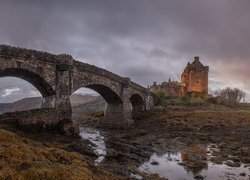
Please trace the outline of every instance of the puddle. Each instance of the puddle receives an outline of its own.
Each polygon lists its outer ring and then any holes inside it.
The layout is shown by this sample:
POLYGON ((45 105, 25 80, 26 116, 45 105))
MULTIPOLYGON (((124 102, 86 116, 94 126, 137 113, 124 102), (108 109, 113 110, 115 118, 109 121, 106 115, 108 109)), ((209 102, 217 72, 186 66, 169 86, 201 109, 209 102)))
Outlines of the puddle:
POLYGON ((104 140, 104 136, 101 135, 99 131, 89 128, 80 127, 80 135, 83 139, 88 140, 92 143, 94 144, 94 146, 90 146, 93 148, 94 152, 98 157, 95 161, 95 165, 99 165, 104 159, 106 155, 106 148, 104 140))
MULTIPOLYGON (((238 180, 250 180, 250 171, 249 166, 247 167, 244 163, 239 167, 230 167, 225 164, 219 165, 213 163, 209 160, 212 156, 213 151, 211 147, 208 147, 205 152, 206 157, 204 160, 204 156, 197 156, 202 158, 192 157, 196 161, 193 161, 187 158, 186 152, 168 153, 162 155, 158 155, 155 153, 150 157, 149 161, 146 162, 139 167, 139 171, 148 173, 157 174, 161 177, 164 177, 173 180, 185 179, 186 180, 193 180, 194 178, 201 179, 203 178, 209 180, 233 179, 238 180), (241 176, 240 174, 245 174, 245 176, 241 176)), ((199 154, 198 150, 194 152, 199 154)), ((213 148, 217 151, 219 149, 213 148)))

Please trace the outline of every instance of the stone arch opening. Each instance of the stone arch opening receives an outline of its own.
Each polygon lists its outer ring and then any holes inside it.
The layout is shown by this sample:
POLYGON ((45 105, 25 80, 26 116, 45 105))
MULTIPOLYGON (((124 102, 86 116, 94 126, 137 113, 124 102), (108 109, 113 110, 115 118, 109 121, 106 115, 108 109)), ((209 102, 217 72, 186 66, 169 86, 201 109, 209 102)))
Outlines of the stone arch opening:
POLYGON ((100 94, 105 100, 108 104, 122 104, 122 100, 121 99, 117 94, 116 92, 115 92, 110 88, 104 85, 96 84, 92 84, 84 86, 85 87, 93 90, 100 94))
POLYGON ((100 113, 105 111, 105 107, 107 102, 105 100, 100 94, 95 91, 85 87, 81 87, 83 88, 80 88, 76 91, 70 96, 70 100, 72 111, 72 117, 74 118, 85 117, 97 112, 99 112, 100 113))
POLYGON ((0 114, 9 112, 22 111, 37 109, 41 108, 42 100, 42 96, 41 94, 33 85, 26 81, 22 79, 14 77, 3 77, 1 78, 0 79, 0 87, 1 85, 0 92, 0 114))
POLYGON ((145 108, 146 106, 144 101, 142 97, 140 97, 142 96, 138 94, 134 94, 130 97, 130 101, 132 105, 132 112, 139 112, 145 110, 145 108))
POLYGON ((7 68, 9 69, 0 70, 0 78, 5 77, 14 77, 22 79, 28 82, 34 86, 41 94, 43 98, 55 95, 55 92, 51 86, 42 78, 37 74, 34 73, 27 70, 16 68, 7 68))
POLYGON ((73 117, 80 117, 81 115, 85 115, 89 114, 100 111, 99 112, 103 111, 105 116, 107 115, 107 111, 109 111, 110 107, 110 106, 115 107, 117 107, 113 109, 115 109, 122 106, 122 101, 120 97, 110 88, 104 85, 96 84, 89 84, 91 85, 87 85, 83 86, 74 92, 71 96, 71 101, 73 117), (76 103, 76 98, 82 98, 83 102, 76 103), (90 92, 89 90, 91 90, 91 95, 85 95, 90 92), (78 90, 82 90, 85 92, 83 93, 78 90), (84 101, 84 98, 88 98, 91 100, 85 99, 84 101), (92 106, 97 106, 95 110, 95 107, 92 106), (97 96, 95 97, 93 99, 93 96, 97 96), (90 109, 88 111, 87 107, 88 108, 90 109))

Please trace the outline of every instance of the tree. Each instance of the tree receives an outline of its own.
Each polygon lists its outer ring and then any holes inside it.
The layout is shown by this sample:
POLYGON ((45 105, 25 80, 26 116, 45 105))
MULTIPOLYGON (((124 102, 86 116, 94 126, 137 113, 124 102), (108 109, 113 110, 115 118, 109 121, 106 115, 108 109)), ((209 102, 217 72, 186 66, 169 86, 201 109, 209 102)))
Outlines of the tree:
POLYGON ((243 91, 237 88, 232 88, 228 87, 226 88, 221 90, 217 90, 215 93, 215 94, 217 97, 217 103, 229 106, 235 106, 241 102, 243 102, 245 101, 246 93, 243 91))

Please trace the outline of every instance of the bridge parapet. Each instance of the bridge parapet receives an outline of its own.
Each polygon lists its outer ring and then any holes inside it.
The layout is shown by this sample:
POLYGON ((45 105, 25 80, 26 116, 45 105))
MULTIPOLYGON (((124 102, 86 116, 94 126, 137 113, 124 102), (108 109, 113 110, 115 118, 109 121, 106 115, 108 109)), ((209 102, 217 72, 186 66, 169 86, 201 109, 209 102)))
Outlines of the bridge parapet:
POLYGON ((150 92, 147 90, 148 89, 136 83, 131 81, 130 86, 135 89, 139 91, 146 92, 150 92))
POLYGON ((102 68, 100 68, 96 66, 81 62, 75 60, 74 63, 74 67, 75 67, 81 71, 86 72, 90 72, 98 75, 103 76, 110 79, 111 80, 113 80, 117 82, 122 83, 124 82, 124 77, 122 77, 111 72, 102 68))
POLYGON ((5 45, 0 45, 0 56, 10 58, 14 58, 26 60, 31 59, 37 60, 45 62, 54 63, 56 63, 58 58, 58 55, 56 55, 46 52, 34 50, 21 48, 17 47, 14 47, 5 45))
POLYGON ((85 72, 89 72, 103 76, 120 83, 131 87, 139 91, 143 91, 144 92, 148 90, 144 87, 130 80, 130 78, 124 77, 122 77, 111 72, 102 68, 100 68, 96 66, 81 62, 75 60, 74 63, 74 67, 76 67, 80 70, 85 72))

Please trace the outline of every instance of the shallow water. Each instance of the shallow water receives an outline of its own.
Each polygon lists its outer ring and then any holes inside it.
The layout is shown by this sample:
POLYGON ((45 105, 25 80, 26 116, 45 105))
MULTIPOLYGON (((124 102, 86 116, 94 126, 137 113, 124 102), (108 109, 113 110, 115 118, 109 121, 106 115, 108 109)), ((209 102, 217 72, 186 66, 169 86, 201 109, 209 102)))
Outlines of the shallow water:
POLYGON ((168 153, 161 155, 153 154, 148 161, 144 163, 139 167, 139 171, 148 173, 157 174, 161 177, 165 177, 172 180, 178 180, 182 179, 189 180, 193 180, 195 176, 201 175, 204 179, 211 180, 231 179, 240 180, 250 180, 250 172, 249 167, 244 167, 247 165, 243 164, 239 167, 230 167, 225 164, 219 165, 213 163, 209 160, 212 156, 212 152, 210 147, 208 147, 207 158, 208 159, 203 167, 197 172, 195 172, 184 165, 185 161, 183 158, 183 153, 181 152, 172 153, 168 153), (245 173, 247 176, 240 176, 241 173, 245 173))
MULTIPOLYGON (((194 157, 197 161, 189 161, 187 157, 189 150, 180 152, 170 152, 160 155, 155 153, 151 155, 150 159, 142 164, 138 169, 139 171, 148 173, 153 174, 157 174, 161 177, 165 177, 171 180, 193 180, 197 176, 201 176, 208 180, 219 180, 223 179, 242 180, 250 180, 250 165, 243 164, 239 167, 230 167, 225 164, 219 165, 212 162, 209 160, 213 157, 213 152, 219 151, 216 145, 208 145, 202 152, 198 147, 198 151, 193 151, 198 154, 198 158, 194 157), (201 164, 192 169, 189 165, 195 162, 199 162, 201 164), (199 155, 207 157, 204 159, 199 159, 199 155), (245 176, 240 176, 241 173, 245 173, 245 176)), ((105 158, 107 151, 103 135, 97 130, 90 128, 80 127, 80 136, 84 139, 89 141, 94 145, 89 145, 92 147, 94 152, 98 157, 95 161, 95 165, 99 165, 105 158)), ((135 174, 131 174, 131 178, 138 179, 142 179, 142 177, 135 174)), ((196 156, 195 154, 191 154, 191 156, 196 156)))
POLYGON ((90 146, 93 148, 94 152, 98 157, 95 161, 95 165, 97 165, 101 163, 104 159, 106 155, 106 148, 104 140, 104 136, 101 135, 99 131, 89 128, 80 127, 80 135, 83 139, 88 140, 93 144, 94 144, 94 146, 90 146))

